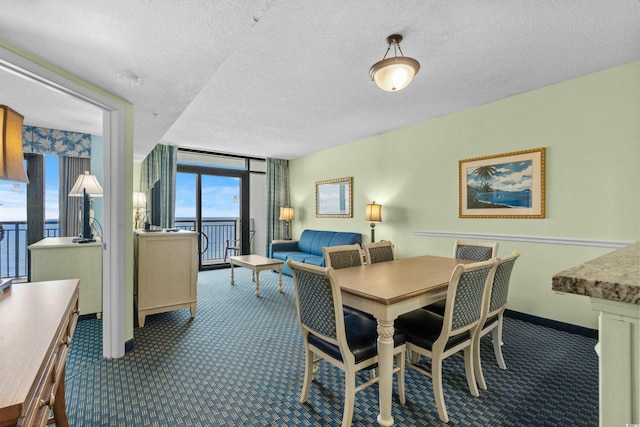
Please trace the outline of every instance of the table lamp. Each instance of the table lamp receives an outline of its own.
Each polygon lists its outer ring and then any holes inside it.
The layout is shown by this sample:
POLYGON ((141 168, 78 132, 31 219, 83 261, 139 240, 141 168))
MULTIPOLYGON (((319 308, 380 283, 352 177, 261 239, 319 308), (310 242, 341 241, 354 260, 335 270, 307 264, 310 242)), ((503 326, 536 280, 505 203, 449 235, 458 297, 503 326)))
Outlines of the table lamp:
POLYGON ((141 192, 133 192, 133 206, 135 210, 134 223, 134 229, 140 229, 140 221, 146 214, 146 197, 145 193, 141 192))
POLYGON ((103 190, 96 177, 86 171, 79 176, 69 194, 69 197, 83 197, 81 204, 80 216, 81 220, 81 233, 79 237, 73 240, 74 242, 83 243, 94 242, 91 226, 94 218, 93 208, 91 206, 94 197, 103 197, 103 190))
POLYGON ((366 204, 365 220, 371 222, 370 227, 371 225, 371 243, 375 242, 375 222, 382 222, 381 215, 381 210, 382 206, 380 204, 376 204, 374 200, 371 204, 366 204))
POLYGON ((291 238, 289 234, 289 229, 290 221, 294 219, 294 209, 291 207, 281 207, 280 210, 280 215, 279 219, 283 221, 285 221, 285 233, 284 240, 291 240, 291 238))

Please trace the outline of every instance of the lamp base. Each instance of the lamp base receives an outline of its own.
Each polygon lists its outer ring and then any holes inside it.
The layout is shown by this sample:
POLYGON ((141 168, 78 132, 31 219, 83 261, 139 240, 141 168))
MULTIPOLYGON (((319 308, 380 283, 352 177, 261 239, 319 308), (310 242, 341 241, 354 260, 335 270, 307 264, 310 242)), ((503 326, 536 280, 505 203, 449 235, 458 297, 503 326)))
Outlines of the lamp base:
POLYGON ((374 243, 375 241, 375 224, 373 223, 371 223, 371 243, 374 243))
POLYGON ((87 238, 83 237, 77 237, 72 240, 73 243, 80 243, 80 244, 84 243, 88 243, 95 242, 96 240, 96 239, 91 237, 87 238))

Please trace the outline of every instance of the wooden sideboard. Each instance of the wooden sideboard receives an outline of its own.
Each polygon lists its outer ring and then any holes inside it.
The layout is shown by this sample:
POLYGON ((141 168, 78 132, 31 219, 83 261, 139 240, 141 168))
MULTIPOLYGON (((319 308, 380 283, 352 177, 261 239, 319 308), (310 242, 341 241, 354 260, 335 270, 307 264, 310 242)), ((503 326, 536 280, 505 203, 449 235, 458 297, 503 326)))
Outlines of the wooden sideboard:
POLYGON ((134 242, 135 246, 135 302, 137 307, 138 323, 140 327, 144 327, 146 316, 179 309, 189 308, 191 312, 191 318, 195 317, 197 301, 198 252, 197 245, 198 233, 190 231, 160 232, 147 232, 140 230, 135 232, 134 242))
POLYGON ((66 409, 64 380, 67 354, 78 318, 79 279, 64 280, 15 284, 0 296, 0 399, 0 427, 17 426, 26 427, 47 425, 51 410, 57 427, 68 427, 66 409))

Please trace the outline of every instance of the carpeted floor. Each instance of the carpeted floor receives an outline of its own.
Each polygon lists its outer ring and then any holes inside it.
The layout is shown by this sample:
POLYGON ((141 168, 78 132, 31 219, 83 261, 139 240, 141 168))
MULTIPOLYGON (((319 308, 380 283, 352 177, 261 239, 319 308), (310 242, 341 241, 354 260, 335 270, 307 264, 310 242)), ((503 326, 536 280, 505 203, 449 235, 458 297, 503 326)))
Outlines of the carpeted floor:
MULTIPOLYGON (((303 357, 301 333, 298 326, 291 277, 284 277, 284 295, 277 292, 277 273, 261 272, 261 298, 256 298, 250 270, 239 268, 236 272, 236 286, 230 286, 229 270, 200 272, 198 286, 198 311, 193 321, 187 309, 147 317, 145 327, 135 329, 135 348, 120 359, 106 360, 101 357, 102 323, 97 319, 79 322, 68 359, 66 386, 68 414, 72 426, 340 426, 343 407, 343 373, 329 364, 323 364, 312 387, 308 405, 298 401, 303 374, 303 357)), ((484 337, 481 350, 488 389, 475 398, 468 393, 462 357, 445 359, 444 390, 451 426, 598 426, 598 360, 594 350, 595 340, 506 318, 504 330, 504 355, 509 370, 501 371, 494 360, 490 337, 484 337)), ((400 405, 394 388, 393 414, 396 426, 447 426, 438 419, 430 379, 407 369, 407 404, 400 405)), ((353 426, 377 426, 378 390, 374 385, 357 394, 353 426)))

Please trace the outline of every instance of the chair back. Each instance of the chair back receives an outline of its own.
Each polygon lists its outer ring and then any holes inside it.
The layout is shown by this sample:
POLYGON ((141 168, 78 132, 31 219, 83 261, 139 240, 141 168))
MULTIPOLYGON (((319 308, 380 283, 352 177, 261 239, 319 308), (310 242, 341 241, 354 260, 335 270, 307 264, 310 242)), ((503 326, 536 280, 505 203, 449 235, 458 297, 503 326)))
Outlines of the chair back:
POLYGON ((497 261, 491 260, 456 266, 452 275, 446 299, 442 336, 451 337, 470 330, 477 326, 481 319, 483 303, 492 283, 497 261))
POLYGON ((498 246, 498 242, 487 242, 471 241, 457 240, 454 244, 454 251, 453 258, 477 261, 483 261, 488 260, 497 256, 498 246))
POLYGON ((338 346, 344 331, 344 324, 341 294, 332 269, 319 267, 288 260, 287 263, 291 271, 294 285, 298 319, 304 336, 311 333, 338 346))
POLYGON ((508 300, 508 293, 511 274, 516 260, 520 256, 520 252, 514 251, 511 255, 503 259, 497 258, 496 262, 497 262, 496 270, 494 275, 487 315, 489 317, 494 315, 502 310, 506 307, 508 300))
POLYGON ((326 267, 330 267, 334 269, 339 269, 362 265, 363 258, 361 248, 359 244, 351 244, 353 245, 330 246, 326 246, 322 248, 326 267))
POLYGON ((363 245, 364 250, 367 264, 370 264, 395 260, 395 252, 393 244, 389 241, 382 241, 369 243, 363 245))

